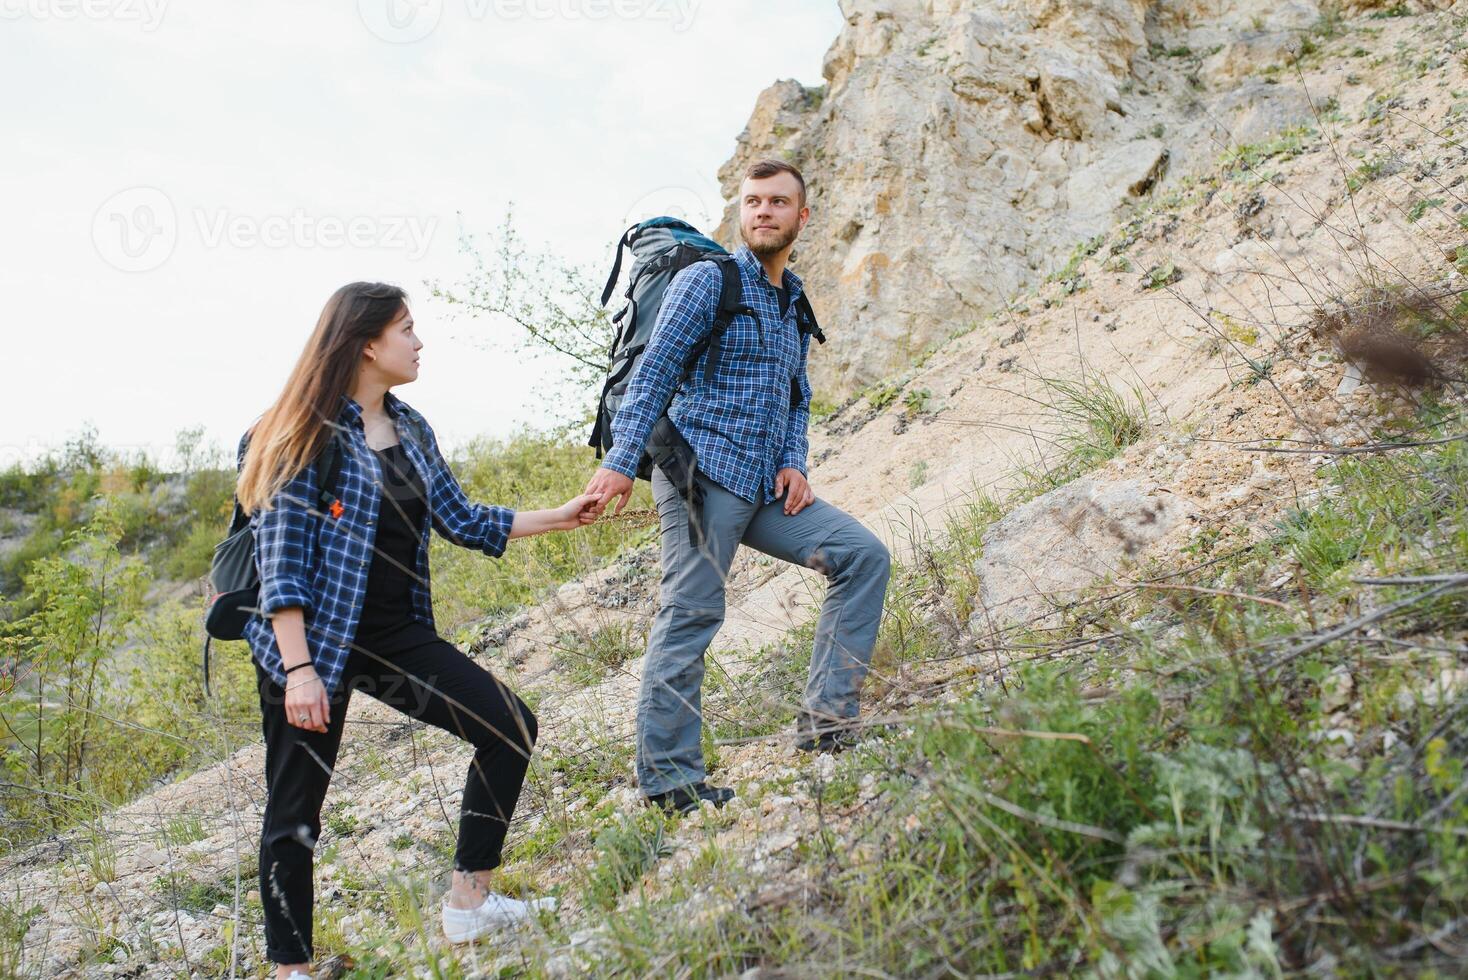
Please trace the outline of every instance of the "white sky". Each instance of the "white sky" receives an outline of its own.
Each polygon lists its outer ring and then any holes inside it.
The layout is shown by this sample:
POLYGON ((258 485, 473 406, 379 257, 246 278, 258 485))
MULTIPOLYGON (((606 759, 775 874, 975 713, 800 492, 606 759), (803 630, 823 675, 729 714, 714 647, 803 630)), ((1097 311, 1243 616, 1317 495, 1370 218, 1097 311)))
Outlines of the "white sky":
POLYGON ((0 415, 0 468, 62 444, 91 423, 104 444, 169 459, 177 431, 202 424, 208 441, 227 449, 278 392, 330 292, 347 281, 378 278, 407 287, 424 346, 420 379, 396 392, 425 412, 447 447, 542 420, 534 392, 547 367, 512 362, 509 327, 465 318, 429 297, 425 279, 454 283, 464 267, 458 231, 491 232, 513 202, 517 228, 530 242, 600 271, 609 268, 612 244, 630 221, 680 208, 709 231, 722 207, 716 176, 763 87, 782 77, 819 85, 821 58, 842 24, 836 0, 271 0, 207 4, 177 0, 0 0, 0 287, 5 295, 10 410, 0 415))

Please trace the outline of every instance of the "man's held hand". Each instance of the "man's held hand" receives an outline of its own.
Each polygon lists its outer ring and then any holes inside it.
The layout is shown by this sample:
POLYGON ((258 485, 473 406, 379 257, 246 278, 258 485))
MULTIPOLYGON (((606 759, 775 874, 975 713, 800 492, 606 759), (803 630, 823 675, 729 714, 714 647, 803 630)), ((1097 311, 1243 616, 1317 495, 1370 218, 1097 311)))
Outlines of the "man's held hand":
POLYGON ((619 499, 613 516, 619 515, 631 497, 634 489, 634 482, 632 478, 616 471, 601 467, 596 470, 586 487, 584 493, 598 498, 591 505, 592 511, 599 516, 613 499, 619 499))
POLYGON ((805 476, 797 468, 784 468, 777 473, 774 484, 774 492, 777 499, 784 493, 785 497, 784 511, 786 515, 795 515, 816 499, 805 476))

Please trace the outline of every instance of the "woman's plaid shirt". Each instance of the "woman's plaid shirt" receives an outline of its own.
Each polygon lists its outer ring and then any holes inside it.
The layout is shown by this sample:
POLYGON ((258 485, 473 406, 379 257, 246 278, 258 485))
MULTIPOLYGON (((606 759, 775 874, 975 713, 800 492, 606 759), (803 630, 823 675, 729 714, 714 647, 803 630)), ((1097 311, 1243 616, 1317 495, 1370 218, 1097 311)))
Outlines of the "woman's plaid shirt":
MULTIPOLYGON (((303 607, 308 650, 329 695, 336 690, 351 649, 366 593, 381 499, 381 461, 367 445, 359 403, 345 395, 337 421, 342 449, 341 471, 336 490, 341 507, 325 513, 316 508, 318 477, 315 460, 294 476, 277 495, 272 508, 251 513, 260 581, 260 607, 247 623, 244 636, 257 660, 278 684, 285 685, 282 658, 269 617, 282 608, 303 607)), ((432 430, 422 415, 389 392, 385 396, 386 411, 397 423, 403 450, 425 482, 428 498, 414 571, 412 602, 414 618, 434 629, 429 576, 429 526, 453 543, 498 557, 505 551, 516 511, 505 507, 471 503, 445 462, 432 430), (415 439, 413 422, 427 442, 421 447, 415 439)), ((245 440, 242 436, 236 462, 243 465, 245 440)))
POLYGON ((721 342, 721 353, 713 381, 705 384, 701 357, 686 378, 682 369, 692 347, 711 331, 723 280, 714 262, 698 262, 679 272, 668 286, 655 327, 612 423, 614 445, 600 465, 633 478, 647 437, 666 404, 670 420, 695 450, 700 471, 749 503, 774 502, 774 479, 779 469, 795 468, 805 475, 811 388, 805 372, 810 336, 798 331, 795 304, 803 287, 800 278, 786 269, 783 278, 790 302, 782 316, 778 297, 759 260, 746 245, 734 252, 740 269, 744 300, 757 314, 734 316, 721 342), (799 384, 800 401, 791 409, 792 378, 799 384))

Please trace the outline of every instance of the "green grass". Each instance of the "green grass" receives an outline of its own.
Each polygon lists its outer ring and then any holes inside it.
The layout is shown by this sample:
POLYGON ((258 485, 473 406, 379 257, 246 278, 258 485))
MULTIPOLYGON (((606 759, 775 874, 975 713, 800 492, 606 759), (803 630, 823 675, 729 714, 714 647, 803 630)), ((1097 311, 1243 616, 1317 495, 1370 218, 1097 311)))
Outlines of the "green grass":
POLYGON ((927 388, 910 389, 903 397, 903 404, 908 414, 916 415, 927 411, 933 395, 932 391, 927 388))
POLYGON ((629 621, 601 626, 589 631, 581 630, 565 630, 556 638, 554 658, 558 674, 575 686, 587 686, 600 682, 609 672, 619 669, 628 662, 643 655, 646 645, 646 627, 640 622, 629 621))
MULTIPOLYGON (((542 599, 557 586, 603 565, 618 553, 656 540, 656 526, 635 526, 624 520, 605 520, 569 533, 554 533, 514 540, 500 559, 486 560, 484 555, 455 547, 436 536, 432 546, 435 616, 445 630, 542 599)), ((475 441, 451 463, 471 500, 496 503, 522 510, 558 506, 581 492, 598 465, 592 450, 573 438, 559 439, 523 433, 505 441, 475 441)), ((653 506, 647 481, 637 481, 629 508, 644 509, 653 506)))
POLYGON ((1315 133, 1314 126, 1304 125, 1283 130, 1271 138, 1250 144, 1242 144, 1228 148, 1222 155, 1220 161, 1226 172, 1225 177, 1232 179, 1256 174, 1260 166, 1269 161, 1284 161, 1304 153, 1309 147, 1309 142, 1315 133))
POLYGON ((165 839, 169 845, 177 847, 198 841, 207 836, 207 832, 204 826, 202 819, 196 816, 179 816, 171 819, 166 826, 164 832, 165 839))
POLYGON ((1060 456, 1027 469, 1024 474, 1027 484, 1037 491, 1052 489, 1105 462, 1142 438, 1149 431, 1150 423, 1144 393, 1138 384, 1121 390, 1095 374, 1084 374, 1079 379, 1039 376, 1043 390, 1041 402, 1059 429, 1052 441, 1060 456))
POLYGON ((17 883, 17 892, 14 897, 0 898, 0 974, 8 976, 18 975, 26 937, 35 919, 44 914, 45 910, 41 904, 25 901, 21 895, 17 883))
POLYGON ((159 877, 153 884, 152 891, 168 907, 197 914, 209 913, 216 905, 232 903, 233 897, 232 874, 229 883, 194 880, 173 871, 159 877))
POLYGON ((1407 218, 1410 223, 1416 223, 1425 215, 1427 211, 1436 208, 1441 208, 1445 202, 1440 198, 1431 198, 1427 199, 1419 198, 1408 208, 1407 218))
POLYGON ((660 811, 649 808, 641 811, 634 816, 620 816, 598 833, 593 844, 597 859, 587 873, 583 894, 589 904, 604 909, 614 908, 621 896, 640 882, 643 876, 667 850, 665 839, 665 820, 660 811))
POLYGON ((715 742, 733 742, 770 736, 791 728, 800 701, 810 663, 815 634, 816 620, 813 616, 778 640, 761 647, 741 674, 732 677, 725 669, 719 656, 708 656, 704 692, 704 713, 709 734, 715 742))
POLYGON ((569 733, 572 737, 564 744, 575 747, 570 749, 537 746, 534 761, 537 776, 564 787, 568 801, 573 799, 600 800, 609 787, 624 782, 631 769, 632 747, 629 741, 616 738, 589 721, 581 730, 569 733))
POLYGON ((1399 160, 1391 152, 1383 152, 1363 161, 1347 178, 1346 182, 1348 190, 1353 193, 1360 190, 1367 184, 1396 171, 1400 165, 1399 160))
POLYGON ((1149 268, 1141 277, 1140 281, 1143 288, 1147 290, 1155 290, 1179 281, 1183 278, 1183 272, 1171 262, 1167 262, 1149 268))
POLYGON ((881 411, 896 400, 901 390, 899 386, 890 384, 877 385, 870 393, 867 399, 874 410, 881 411))
POLYGON ((359 819, 353 814, 347 811, 345 806, 339 806, 327 815, 325 821, 325 828, 328 832, 337 837, 348 837, 353 835, 359 827, 359 819))
POLYGON ((1078 243, 1073 248, 1064 266, 1047 277, 1046 282, 1063 281, 1075 278, 1079 270, 1080 265, 1089 257, 1097 252, 1106 241, 1107 235, 1103 233, 1078 243))

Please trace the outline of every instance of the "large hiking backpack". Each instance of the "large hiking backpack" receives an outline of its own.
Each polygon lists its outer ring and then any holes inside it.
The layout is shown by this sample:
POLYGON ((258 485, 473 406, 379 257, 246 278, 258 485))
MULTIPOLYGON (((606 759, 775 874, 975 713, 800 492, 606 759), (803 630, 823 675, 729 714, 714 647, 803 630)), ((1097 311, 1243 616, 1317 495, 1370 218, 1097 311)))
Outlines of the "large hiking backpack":
MULTIPOLYGON (((599 458, 613 446, 612 421, 624 398, 634 371, 651 338, 668 285, 678 272, 697 261, 715 261, 721 271, 722 289, 711 333, 692 348, 683 367, 686 377, 699 357, 706 355, 703 367, 705 381, 715 377, 722 338, 733 317, 754 312, 744 303, 738 264, 729 252, 683 220, 662 215, 629 227, 618 243, 615 261, 600 300, 605 307, 621 274, 624 250, 630 250, 634 258, 625 295, 627 302, 611 319, 618 327, 612 345, 608 377, 601 394, 589 443, 599 458)), ((666 418, 667 405, 663 406, 659 421, 642 452, 637 469, 637 478, 650 479, 653 466, 662 468, 686 498, 692 485, 690 473, 680 479, 660 464, 675 454, 670 442, 680 441, 666 418)), ((811 334, 821 343, 826 342, 804 293, 795 303, 801 332, 811 334)), ((800 392, 792 380, 792 406, 798 403, 800 392)))

